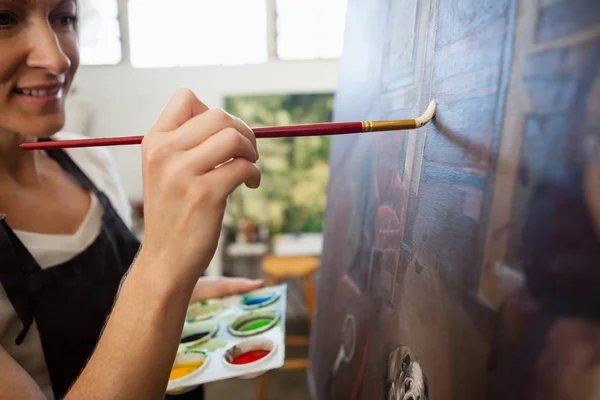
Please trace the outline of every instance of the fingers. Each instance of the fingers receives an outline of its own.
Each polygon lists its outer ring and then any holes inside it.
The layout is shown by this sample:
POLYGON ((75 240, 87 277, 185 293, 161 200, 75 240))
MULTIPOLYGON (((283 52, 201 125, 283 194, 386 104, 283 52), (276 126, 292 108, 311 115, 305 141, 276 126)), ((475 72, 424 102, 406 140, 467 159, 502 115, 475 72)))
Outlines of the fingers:
POLYGON ((191 303, 198 301, 219 298, 224 296, 245 293, 260 288, 264 285, 264 281, 260 279, 253 280, 244 278, 214 277, 201 277, 198 281, 195 287, 190 300, 191 303))
POLYGON ((181 149, 186 150, 190 149, 199 145, 208 139, 213 133, 229 128, 234 128, 249 140, 258 154, 255 135, 251 129, 243 122, 239 119, 230 115, 222 109, 211 109, 190 119, 182 125, 178 132, 180 136, 178 142, 181 149))
MULTIPOLYGON (((218 134, 225 138, 224 148, 218 149, 214 146, 219 144, 212 140, 210 149, 217 152, 198 151, 196 156, 201 160, 205 159, 208 152, 211 156, 207 160, 217 160, 210 166, 206 166, 212 161, 201 162, 202 170, 206 171, 213 167, 234 157, 243 157, 255 163, 259 157, 254 133, 244 122, 220 109, 210 109, 196 97, 190 89, 179 89, 172 97, 151 131, 158 132, 178 131, 168 138, 161 135, 147 135, 144 142, 145 147, 168 147, 172 150, 190 150, 195 149, 212 137, 218 134), (255 151, 248 151, 248 142, 255 151), (148 142, 157 142, 153 145, 148 142)), ((216 141, 221 142, 221 138, 216 141)))
POLYGON ((207 111, 208 107, 198 99, 192 91, 188 89, 183 88, 176 91, 176 92, 169 101, 154 126, 154 130, 161 132, 167 132, 175 130, 179 128, 191 119, 207 111))
POLYGON ((190 168, 197 174, 203 174, 210 171, 216 167, 234 158, 242 158, 247 160, 252 163, 256 162, 258 158, 257 153, 250 140, 235 129, 230 127, 225 129, 210 137, 200 145, 182 153, 182 162, 190 168))
POLYGON ((204 180, 197 184, 210 187, 214 197, 220 201, 224 201, 235 189, 243 183, 250 188, 259 188, 261 177, 261 173, 259 169, 254 163, 242 158, 236 158, 201 176, 204 180))
POLYGON ((243 278, 222 278, 219 284, 219 289, 220 293, 219 297, 228 295, 239 294, 251 291, 260 288, 264 285, 264 281, 260 279, 254 280, 243 278))

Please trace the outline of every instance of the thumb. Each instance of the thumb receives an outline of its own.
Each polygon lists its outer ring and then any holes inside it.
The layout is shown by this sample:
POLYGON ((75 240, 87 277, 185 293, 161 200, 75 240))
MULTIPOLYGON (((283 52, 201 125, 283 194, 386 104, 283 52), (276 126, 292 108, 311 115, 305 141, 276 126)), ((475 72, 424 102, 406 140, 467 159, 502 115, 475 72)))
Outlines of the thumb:
POLYGON ((261 279, 255 279, 255 280, 244 278, 223 278, 220 283, 220 292, 219 296, 225 296, 235 294, 239 294, 254 290, 264 286, 264 281, 261 279))
POLYGON ((235 278, 221 277, 217 278, 213 277, 201 277, 198 281, 193 291, 190 301, 192 303, 198 301, 215 299, 230 295, 243 293, 257 289, 263 286, 264 284, 263 280, 254 280, 243 278, 235 278))

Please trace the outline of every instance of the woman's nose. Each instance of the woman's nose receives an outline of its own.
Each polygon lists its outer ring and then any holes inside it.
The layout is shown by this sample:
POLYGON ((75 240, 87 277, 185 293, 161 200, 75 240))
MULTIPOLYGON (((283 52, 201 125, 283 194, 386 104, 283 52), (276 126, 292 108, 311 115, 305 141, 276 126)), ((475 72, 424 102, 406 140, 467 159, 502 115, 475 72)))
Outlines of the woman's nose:
POLYGON ((31 43, 31 48, 27 63, 30 68, 42 68, 55 75, 65 74, 71 68, 71 61, 65 53, 57 36, 53 29, 48 24, 39 24, 39 26, 35 27, 31 33, 30 37, 31 43))

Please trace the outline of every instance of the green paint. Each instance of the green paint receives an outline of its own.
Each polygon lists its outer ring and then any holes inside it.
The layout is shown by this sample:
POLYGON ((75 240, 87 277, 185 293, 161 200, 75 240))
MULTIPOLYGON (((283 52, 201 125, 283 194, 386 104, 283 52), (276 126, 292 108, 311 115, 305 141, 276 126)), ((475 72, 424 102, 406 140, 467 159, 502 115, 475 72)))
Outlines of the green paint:
POLYGON ((231 335, 241 337, 252 336, 266 331, 272 328, 281 319, 277 311, 272 311, 266 312, 251 312, 245 315, 239 317, 228 327, 228 331, 231 335))
POLYGON ((262 318, 260 319, 255 319, 245 322, 239 326, 238 330, 245 332, 253 331, 261 328, 264 327, 269 324, 274 320, 271 319, 262 318))

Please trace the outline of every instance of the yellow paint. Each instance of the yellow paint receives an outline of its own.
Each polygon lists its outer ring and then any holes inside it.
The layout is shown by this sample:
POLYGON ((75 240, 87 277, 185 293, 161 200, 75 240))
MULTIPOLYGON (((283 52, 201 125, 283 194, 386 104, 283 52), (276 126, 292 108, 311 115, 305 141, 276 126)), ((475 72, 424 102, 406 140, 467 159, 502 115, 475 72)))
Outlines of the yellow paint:
POLYGON ((185 363, 174 366, 170 374, 169 380, 178 379, 190 374, 202 366, 203 362, 188 362, 190 363, 185 363))

